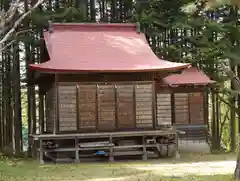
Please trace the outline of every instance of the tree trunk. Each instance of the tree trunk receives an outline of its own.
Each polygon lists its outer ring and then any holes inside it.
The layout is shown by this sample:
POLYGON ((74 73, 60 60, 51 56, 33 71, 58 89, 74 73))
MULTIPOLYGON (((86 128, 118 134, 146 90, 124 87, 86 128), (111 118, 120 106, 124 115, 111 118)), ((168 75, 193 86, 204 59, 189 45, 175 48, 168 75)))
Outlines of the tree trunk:
MULTIPOLYGON (((237 102, 238 106, 238 130, 237 145, 236 144, 238 153, 237 158, 237 162, 234 174, 234 179, 236 180, 240 180, 240 95, 238 95, 237 98, 238 98, 237 102)), ((240 65, 238 65, 237 68, 237 79, 235 80, 236 82, 236 84, 240 84, 240 65), (239 81, 236 81, 237 80, 239 81)))
POLYGON ((216 120, 215 118, 216 124, 216 150, 220 150, 221 145, 220 134, 220 124, 221 120, 220 113, 220 104, 219 95, 219 91, 217 91, 216 94, 216 110, 215 115, 216 113, 216 120))
POLYGON ((18 43, 14 46, 13 51, 13 74, 12 79, 13 77, 14 95, 14 131, 13 129, 14 137, 14 141, 15 153, 16 155, 20 155, 22 151, 22 128, 21 103, 21 95, 20 76, 20 64, 18 43))
POLYGON ((240 132, 238 135, 238 140, 237 138, 238 142, 238 146, 237 144, 238 148, 237 162, 234 174, 234 179, 236 180, 240 180, 240 148, 239 143, 240 139, 239 141, 240 137, 240 132))
POLYGON ((213 88, 211 91, 212 97, 211 95, 212 111, 212 118, 211 122, 212 138, 212 143, 211 147, 212 145, 212 150, 215 151, 217 146, 216 145, 217 141, 216 137, 217 139, 216 126, 216 94, 213 88))

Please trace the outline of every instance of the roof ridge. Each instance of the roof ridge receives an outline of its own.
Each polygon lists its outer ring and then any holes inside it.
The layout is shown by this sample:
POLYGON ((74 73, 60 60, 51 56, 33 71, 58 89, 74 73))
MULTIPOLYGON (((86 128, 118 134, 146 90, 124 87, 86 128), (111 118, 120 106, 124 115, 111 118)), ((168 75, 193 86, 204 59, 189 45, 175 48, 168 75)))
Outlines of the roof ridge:
POLYGON ((82 31, 86 30, 95 31, 134 31, 136 32, 137 25, 133 23, 52 23, 51 25, 53 29, 54 32, 54 30, 69 31, 67 30, 82 31))

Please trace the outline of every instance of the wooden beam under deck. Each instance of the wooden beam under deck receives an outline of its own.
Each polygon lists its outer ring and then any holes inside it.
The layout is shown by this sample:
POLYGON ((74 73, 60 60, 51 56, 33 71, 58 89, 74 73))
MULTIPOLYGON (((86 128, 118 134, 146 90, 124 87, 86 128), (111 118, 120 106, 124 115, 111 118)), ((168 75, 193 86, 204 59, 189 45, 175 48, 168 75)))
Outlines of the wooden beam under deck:
POLYGON ((148 149, 154 149, 154 148, 158 150, 158 154, 154 153, 159 156, 161 147, 165 146, 167 151, 166 156, 172 155, 173 151, 174 151, 174 154, 178 154, 177 135, 178 134, 175 128, 167 129, 160 130, 142 131, 135 131, 115 132, 95 133, 91 133, 83 134, 85 133, 71 134, 54 134, 30 135, 33 141, 39 142, 39 148, 36 150, 39 151, 39 159, 42 164, 45 162, 44 157, 49 157, 52 161, 57 162, 66 161, 66 160, 77 163, 81 162, 80 157, 81 151, 90 151, 87 156, 93 156, 95 155, 90 155, 91 151, 102 150, 106 151, 104 155, 109 158, 109 161, 114 161, 114 156, 124 156, 131 155, 135 156, 137 155, 141 155, 143 160, 147 160, 150 153, 148 149), (59 140, 74 140, 74 145, 66 147, 54 148, 47 149, 43 147, 44 141, 56 141, 59 140), (136 143, 132 145, 114 145, 113 141, 116 137, 118 140, 121 136, 121 139, 126 139, 126 137, 130 138, 134 138, 138 137, 142 139, 142 143, 136 143), (109 143, 108 145, 101 145, 103 146, 98 145, 80 146, 81 140, 85 139, 88 140, 89 138, 98 139, 101 141, 102 138, 107 139, 109 143), (63 153, 65 152, 74 152, 75 158, 68 157, 62 158, 49 155, 49 153, 63 153), (156 140, 159 136, 170 136, 170 139, 175 137, 175 141, 166 143, 157 143, 156 140), (153 138, 156 142, 147 142, 147 139, 151 139, 153 138), (170 150, 171 145, 174 145, 174 150, 170 150), (135 150, 128 150, 133 149, 135 150))
POLYGON ((61 139, 72 139, 77 137, 78 138, 106 138, 111 136, 114 137, 126 137, 143 136, 141 135, 150 136, 162 136, 170 134, 176 134, 176 130, 174 128, 171 128, 167 129, 156 130, 140 131, 128 131, 112 132, 108 132, 90 133, 79 133, 71 134, 73 133, 65 134, 38 134, 30 135, 30 137, 34 140, 42 140, 61 139))

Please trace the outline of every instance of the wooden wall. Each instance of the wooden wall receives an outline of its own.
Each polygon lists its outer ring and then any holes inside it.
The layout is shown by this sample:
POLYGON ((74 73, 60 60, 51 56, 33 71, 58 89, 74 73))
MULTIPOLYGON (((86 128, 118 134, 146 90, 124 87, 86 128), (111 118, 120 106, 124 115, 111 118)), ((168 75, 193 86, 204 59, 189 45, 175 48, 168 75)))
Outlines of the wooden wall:
POLYGON ((98 129, 100 130, 104 130, 106 129, 110 130, 114 130, 115 129, 116 121, 116 102, 114 85, 110 85, 98 85, 98 106, 98 111, 97 111, 99 116, 98 119, 98 129))
POLYGON ((134 107, 134 86, 132 85, 118 85, 118 92, 117 90, 118 97, 118 101, 117 99, 118 105, 117 109, 118 111, 118 124, 117 126, 122 129, 126 129, 128 128, 130 129, 135 127, 135 123, 134 112, 135 114, 134 107))
POLYGON ((190 93, 189 96, 189 105, 190 119, 190 123, 197 123, 195 124, 200 123, 204 123, 204 101, 205 103, 204 98, 204 94, 203 92, 201 93, 190 93))
POLYGON ((139 127, 153 127, 153 100, 153 96, 155 93, 153 89, 153 84, 143 84, 135 86, 135 90, 136 112, 136 126, 139 127))
MULTIPOLYGON (((58 111, 57 111, 59 119, 58 128, 60 132, 81 132, 104 131, 125 130, 132 129, 153 128, 155 119, 155 107, 154 102, 155 95, 154 86, 154 82, 150 81, 137 81, 135 82, 121 82, 103 83, 99 82, 87 83, 58 83, 58 111)), ((52 105, 48 104, 48 108, 52 105)), ((53 119, 49 119, 51 123, 53 119)))
POLYGON ((189 97, 189 93, 174 93, 174 106, 175 116, 174 120, 176 124, 189 124, 189 115, 190 117, 189 110, 189 103, 188 99, 189 97))
POLYGON ((46 94, 46 132, 51 132, 49 133, 53 132, 54 123, 57 118, 56 117, 56 109, 57 101, 56 92, 56 88, 52 86, 51 90, 50 88, 49 90, 46 94))
POLYGON ((204 110, 204 91, 196 92, 185 93, 181 92, 177 92, 171 91, 173 92, 159 92, 156 94, 157 102, 157 124, 160 125, 168 125, 172 123, 172 122, 178 125, 187 124, 205 124, 204 115, 208 110, 204 110))
POLYGON ((80 132, 107 131, 149 128, 154 128, 159 126, 175 124, 179 125, 194 124, 206 124, 206 120, 204 105, 204 89, 196 89, 192 88, 189 93, 186 93, 188 89, 181 88, 181 90, 175 89, 159 89, 159 87, 155 87, 154 81, 130 81, 126 82, 91 82, 87 83, 81 82, 59 82, 57 88, 52 87, 46 94, 46 122, 47 132, 52 132, 55 119, 56 121, 57 131, 64 132, 80 132))
POLYGON ((58 86, 58 98, 59 118, 59 124, 58 122, 59 130, 62 131, 75 131, 77 130, 76 117, 77 119, 76 114, 77 109, 76 106, 76 86, 58 86))
POLYGON ((157 125, 160 126, 167 125, 171 125, 172 123, 172 110, 171 97, 171 93, 158 93, 160 94, 156 94, 157 110, 157 125))
POLYGON ((178 124, 204 124, 204 93, 202 92, 195 92, 193 93, 176 93, 174 94, 175 112, 175 123, 178 124))
POLYGON ((96 85, 78 85, 77 90, 77 94, 78 100, 77 104, 78 108, 77 109, 78 122, 79 129, 95 129, 97 125, 97 121, 96 123, 97 117, 97 108, 96 106, 97 102, 97 98, 96 93, 97 95, 97 90, 96 85))

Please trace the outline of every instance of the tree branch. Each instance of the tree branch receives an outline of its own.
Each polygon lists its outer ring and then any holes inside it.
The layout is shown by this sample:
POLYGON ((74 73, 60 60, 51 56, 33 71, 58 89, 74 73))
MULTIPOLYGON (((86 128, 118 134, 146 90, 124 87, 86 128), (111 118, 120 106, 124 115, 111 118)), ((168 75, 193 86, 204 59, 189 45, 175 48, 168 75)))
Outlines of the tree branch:
POLYGON ((16 0, 16 1, 12 3, 10 7, 6 13, 4 13, 4 18, 3 16, 4 20, 3 18, 4 21, 3 24, 4 22, 4 26, 11 21, 17 11, 20 4, 20 0, 16 0))
POLYGON ((31 12, 35 10, 38 6, 44 2, 46 0, 38 0, 34 6, 32 7, 26 12, 22 15, 21 16, 14 24, 12 28, 6 33, 0 41, 0 46, 3 47, 3 44, 12 36, 16 29, 27 16, 31 14, 31 12))
MULTIPOLYGON (((0 48, 0 52, 2 52, 3 51, 13 43, 17 41, 17 39, 16 41, 15 39, 11 41, 5 45, 3 46, 5 47, 0 48)), ((16 33, 16 37, 18 37, 20 34, 28 32, 35 33, 31 30, 21 30, 23 31, 19 31, 16 33)))
POLYGON ((240 90, 240 80, 231 69, 224 67, 224 65, 220 65, 222 66, 220 67, 228 76, 234 83, 234 89, 238 91, 240 90))

